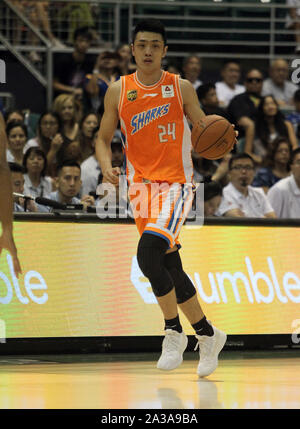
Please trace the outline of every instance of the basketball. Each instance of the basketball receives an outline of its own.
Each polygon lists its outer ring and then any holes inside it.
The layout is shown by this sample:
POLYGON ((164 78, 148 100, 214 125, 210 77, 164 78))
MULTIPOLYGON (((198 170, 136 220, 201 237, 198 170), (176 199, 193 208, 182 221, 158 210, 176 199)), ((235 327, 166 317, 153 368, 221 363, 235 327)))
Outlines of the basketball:
POLYGON ((212 160, 221 158, 231 151, 236 141, 236 135, 233 126, 224 117, 217 115, 208 115, 195 124, 192 130, 192 144, 195 151, 204 158, 212 160))

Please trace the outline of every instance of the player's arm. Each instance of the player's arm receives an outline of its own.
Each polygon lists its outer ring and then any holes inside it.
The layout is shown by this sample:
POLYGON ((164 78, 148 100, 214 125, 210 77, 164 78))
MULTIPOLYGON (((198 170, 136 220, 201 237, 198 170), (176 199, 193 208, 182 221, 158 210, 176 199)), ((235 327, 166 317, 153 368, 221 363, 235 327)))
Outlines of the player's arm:
POLYGON ((0 112, 0 185, 0 220, 2 227, 2 234, 0 237, 0 255, 3 248, 6 248, 12 255, 14 270, 17 277, 21 271, 20 264, 17 255, 17 251, 13 237, 13 218, 12 214, 13 210, 13 201, 12 194, 11 175, 6 159, 6 137, 4 120, 0 112))
POLYGON ((121 89, 121 82, 118 81, 110 85, 106 93, 104 101, 104 113, 102 117, 100 128, 96 143, 96 157, 100 165, 104 180, 116 185, 119 181, 118 176, 121 172, 119 167, 112 168, 112 163, 111 142, 118 124, 119 117, 118 110, 118 106, 121 89))
POLYGON ((196 92, 191 83, 187 80, 183 79, 179 79, 179 83, 182 95, 184 112, 193 125, 197 122, 202 118, 206 116, 202 109, 201 109, 199 101, 196 92))

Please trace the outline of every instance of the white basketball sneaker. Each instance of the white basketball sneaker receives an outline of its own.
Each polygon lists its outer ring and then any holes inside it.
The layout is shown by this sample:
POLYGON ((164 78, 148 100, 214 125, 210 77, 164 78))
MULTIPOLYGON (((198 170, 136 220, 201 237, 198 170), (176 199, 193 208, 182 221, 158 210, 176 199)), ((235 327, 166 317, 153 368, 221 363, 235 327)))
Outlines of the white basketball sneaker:
POLYGON ((197 373, 199 377, 204 377, 209 375, 217 368, 218 364, 218 356, 220 352, 226 343, 227 335, 223 332, 211 325, 214 331, 214 336, 196 335, 198 341, 195 350, 199 347, 200 360, 197 369, 197 373))
POLYGON ((187 336, 183 333, 185 332, 179 333, 176 331, 168 328, 165 332, 165 337, 162 344, 162 353, 157 363, 157 368, 161 370, 172 370, 178 367, 182 363, 183 359, 183 353, 187 347, 188 341, 187 336))

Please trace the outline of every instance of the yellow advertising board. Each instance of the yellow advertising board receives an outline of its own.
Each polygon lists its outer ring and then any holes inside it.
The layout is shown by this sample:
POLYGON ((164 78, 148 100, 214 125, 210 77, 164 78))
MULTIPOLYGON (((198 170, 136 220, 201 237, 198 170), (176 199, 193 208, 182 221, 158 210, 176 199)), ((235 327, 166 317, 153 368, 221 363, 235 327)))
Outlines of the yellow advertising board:
MULTIPOLYGON (((163 335, 163 319, 148 281, 139 270, 136 258, 136 249, 139 236, 134 224, 89 223, 25 222, 15 221, 14 231, 23 273, 18 280, 13 273, 11 256, 3 250, 0 261, 0 317, 2 330, 7 338, 67 337, 163 335)), ((184 268, 196 287, 199 299, 207 318, 228 334, 288 334, 294 331, 300 318, 300 229, 293 227, 207 225, 202 227, 184 226, 179 237, 182 247, 180 251, 184 268)), ((182 313, 181 320, 186 334, 193 334, 193 330, 182 313)))

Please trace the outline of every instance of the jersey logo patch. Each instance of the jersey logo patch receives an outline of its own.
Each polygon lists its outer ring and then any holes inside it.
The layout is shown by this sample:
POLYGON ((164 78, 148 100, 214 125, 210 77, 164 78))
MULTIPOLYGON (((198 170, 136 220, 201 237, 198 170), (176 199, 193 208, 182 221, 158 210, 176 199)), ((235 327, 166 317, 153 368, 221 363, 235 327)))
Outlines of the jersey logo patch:
POLYGON ((131 125, 133 129, 132 130, 131 135, 133 135, 137 132, 139 131, 150 123, 159 118, 168 114, 169 113, 170 103, 163 105, 152 108, 148 110, 135 115, 131 118, 131 125))
POLYGON ((162 92, 162 97, 165 98, 174 97, 174 90, 173 85, 163 85, 161 86, 162 92))
POLYGON ((135 101, 137 98, 137 90, 128 90, 127 93, 127 97, 128 101, 135 101))

